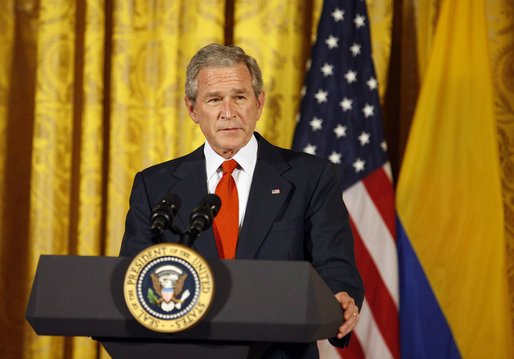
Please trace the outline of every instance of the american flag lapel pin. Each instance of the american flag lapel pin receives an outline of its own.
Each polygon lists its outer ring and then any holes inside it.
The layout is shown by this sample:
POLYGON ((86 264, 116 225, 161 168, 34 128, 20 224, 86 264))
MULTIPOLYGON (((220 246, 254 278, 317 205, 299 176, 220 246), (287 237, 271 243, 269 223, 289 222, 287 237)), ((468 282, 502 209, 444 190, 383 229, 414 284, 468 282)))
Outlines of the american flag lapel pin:
POLYGON ((275 195, 276 194, 280 194, 280 189, 272 189, 271 193, 275 195))

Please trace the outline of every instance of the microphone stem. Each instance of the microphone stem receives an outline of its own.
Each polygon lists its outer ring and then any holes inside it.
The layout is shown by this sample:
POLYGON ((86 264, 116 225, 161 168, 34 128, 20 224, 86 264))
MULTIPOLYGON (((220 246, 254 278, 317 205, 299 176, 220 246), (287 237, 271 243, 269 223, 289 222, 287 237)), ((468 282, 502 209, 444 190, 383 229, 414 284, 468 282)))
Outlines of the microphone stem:
POLYGON ((161 232, 157 232, 152 235, 152 241, 154 244, 158 244, 166 242, 164 237, 162 231, 161 232))
POLYGON ((189 228, 183 233, 182 233, 181 237, 182 241, 186 246, 191 247, 193 243, 198 237, 200 233, 201 229, 197 228, 198 227, 193 225, 189 228))

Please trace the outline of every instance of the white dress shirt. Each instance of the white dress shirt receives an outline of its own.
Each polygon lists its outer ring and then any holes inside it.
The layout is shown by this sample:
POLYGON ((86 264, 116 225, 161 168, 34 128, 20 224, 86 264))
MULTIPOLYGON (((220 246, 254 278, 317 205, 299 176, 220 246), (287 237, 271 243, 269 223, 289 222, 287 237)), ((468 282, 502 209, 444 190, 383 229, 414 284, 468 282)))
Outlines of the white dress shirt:
MULTIPOLYGON (((232 157, 238 164, 232 175, 235 181, 238 193, 239 209, 239 230, 243 223, 255 166, 256 165, 258 144, 253 134, 250 141, 232 157)), ((221 165, 226 159, 222 157, 215 152, 206 140, 204 148, 204 153, 206 161, 206 172, 208 189, 209 193, 215 193, 216 186, 223 176, 223 171, 221 165)))

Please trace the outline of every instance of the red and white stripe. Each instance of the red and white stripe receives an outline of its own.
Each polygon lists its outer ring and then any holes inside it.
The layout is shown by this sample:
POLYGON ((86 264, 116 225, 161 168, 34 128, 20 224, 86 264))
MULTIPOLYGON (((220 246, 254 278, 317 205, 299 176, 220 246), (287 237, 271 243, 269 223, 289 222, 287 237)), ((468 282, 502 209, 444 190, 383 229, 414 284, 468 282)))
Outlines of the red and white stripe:
POLYGON ((363 279, 365 287, 365 298, 360 315, 360 319, 348 349, 339 350, 323 342, 318 343, 321 357, 325 359, 346 358, 400 358, 398 316, 399 296, 397 251, 396 246, 394 196, 390 164, 386 164, 362 180, 346 190, 343 194, 344 201, 349 211, 354 237, 354 242, 357 265, 363 279))

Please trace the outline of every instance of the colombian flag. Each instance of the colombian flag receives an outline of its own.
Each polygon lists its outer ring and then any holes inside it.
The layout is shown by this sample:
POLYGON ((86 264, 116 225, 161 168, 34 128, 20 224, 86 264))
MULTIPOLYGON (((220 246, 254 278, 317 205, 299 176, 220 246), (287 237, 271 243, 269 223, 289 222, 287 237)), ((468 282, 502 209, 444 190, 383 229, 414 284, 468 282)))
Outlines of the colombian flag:
POLYGON ((493 109, 493 86, 490 68, 485 0, 443 0, 435 34, 397 186, 398 244, 400 267, 400 322, 402 358, 514 358, 506 269, 504 225, 497 133, 493 109))

